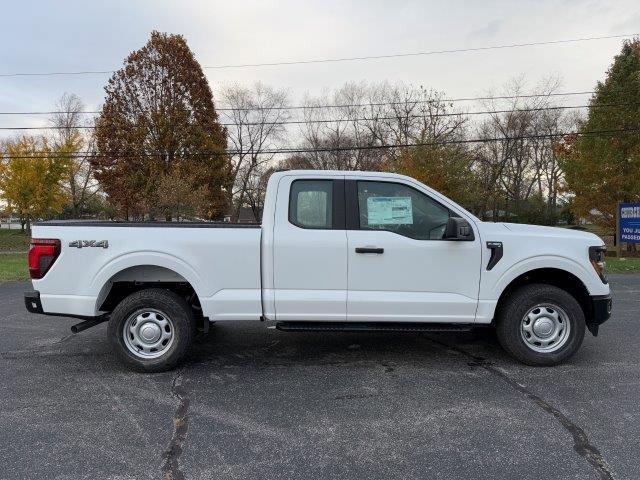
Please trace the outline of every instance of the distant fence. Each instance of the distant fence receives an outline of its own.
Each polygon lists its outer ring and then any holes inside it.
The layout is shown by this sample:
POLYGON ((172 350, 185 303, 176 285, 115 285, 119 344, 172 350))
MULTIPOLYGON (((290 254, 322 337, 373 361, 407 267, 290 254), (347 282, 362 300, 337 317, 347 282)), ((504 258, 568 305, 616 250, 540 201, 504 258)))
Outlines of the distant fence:
POLYGON ((12 218, 0 218, 0 229, 14 229, 19 230, 21 229, 21 225, 18 219, 12 218))

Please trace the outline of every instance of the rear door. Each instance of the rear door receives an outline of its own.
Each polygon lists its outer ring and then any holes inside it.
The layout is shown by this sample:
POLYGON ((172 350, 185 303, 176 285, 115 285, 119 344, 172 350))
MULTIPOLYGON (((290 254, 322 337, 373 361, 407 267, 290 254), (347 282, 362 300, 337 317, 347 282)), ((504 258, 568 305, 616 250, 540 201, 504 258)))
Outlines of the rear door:
POLYGON ((441 239, 449 216, 457 214, 417 187, 399 182, 376 179, 369 181, 346 179, 348 252, 348 321, 474 322, 478 299, 481 255, 480 238, 474 224, 470 222, 475 234, 474 241, 449 241, 441 239))
POLYGON ((347 240, 345 228, 344 197, 344 177, 285 177, 279 181, 275 213, 273 254, 275 311, 277 321, 346 321, 347 281, 347 240))

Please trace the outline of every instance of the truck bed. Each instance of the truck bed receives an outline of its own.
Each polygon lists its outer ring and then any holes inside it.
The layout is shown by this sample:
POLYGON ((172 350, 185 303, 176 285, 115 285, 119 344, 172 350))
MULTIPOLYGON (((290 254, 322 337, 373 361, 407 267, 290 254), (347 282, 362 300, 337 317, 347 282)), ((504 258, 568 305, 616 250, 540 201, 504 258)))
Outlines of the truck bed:
POLYGON ((41 299, 43 312, 85 316, 100 315, 100 308, 114 283, 130 281, 150 283, 157 282, 186 282, 193 288, 201 304, 205 316, 221 320, 259 319, 262 313, 261 304, 260 258, 261 228, 259 224, 244 224, 201 222, 123 222, 101 221, 55 221, 34 223, 32 238, 61 240, 61 253, 43 279, 33 280, 34 289, 42 292, 41 299))

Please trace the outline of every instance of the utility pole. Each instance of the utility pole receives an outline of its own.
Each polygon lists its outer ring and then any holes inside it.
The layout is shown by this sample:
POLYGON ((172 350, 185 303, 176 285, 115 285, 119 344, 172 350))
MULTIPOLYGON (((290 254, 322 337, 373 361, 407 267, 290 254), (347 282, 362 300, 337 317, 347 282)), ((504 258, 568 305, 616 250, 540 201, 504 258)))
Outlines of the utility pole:
POLYGON ((621 255, 621 244, 619 232, 620 230, 620 202, 618 202, 616 206, 616 224, 614 240, 615 240, 615 244, 616 258, 620 259, 621 255))

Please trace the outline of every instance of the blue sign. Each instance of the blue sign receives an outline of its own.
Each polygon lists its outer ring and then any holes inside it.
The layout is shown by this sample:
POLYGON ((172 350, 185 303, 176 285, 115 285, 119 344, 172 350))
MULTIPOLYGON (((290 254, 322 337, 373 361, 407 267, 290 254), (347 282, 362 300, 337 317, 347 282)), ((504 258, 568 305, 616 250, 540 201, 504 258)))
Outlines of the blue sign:
POLYGON ((640 203, 619 203, 619 231, 618 233, 620 242, 635 243, 640 243, 640 203))

